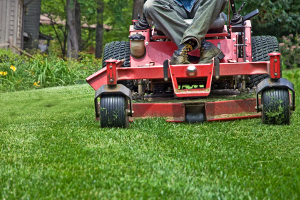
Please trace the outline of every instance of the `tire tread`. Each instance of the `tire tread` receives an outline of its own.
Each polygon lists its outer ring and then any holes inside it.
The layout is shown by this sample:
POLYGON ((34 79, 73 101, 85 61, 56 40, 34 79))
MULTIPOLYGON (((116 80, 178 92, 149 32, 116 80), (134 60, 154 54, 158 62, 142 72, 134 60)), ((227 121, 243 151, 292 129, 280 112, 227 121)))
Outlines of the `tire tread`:
POLYGON ((262 94, 261 99, 263 107, 262 112, 262 122, 265 124, 290 124, 290 100, 289 93, 288 89, 277 88, 275 89, 268 89, 263 91, 262 94))
POLYGON ((126 115, 126 110, 127 106, 126 99, 122 94, 103 94, 100 99, 100 125, 102 128, 107 127, 120 127, 124 128, 128 126, 128 118, 126 115))
MULTIPOLYGON (((274 52, 279 52, 279 47, 278 42, 276 37, 272 36, 254 36, 251 38, 252 54, 252 61, 254 62, 265 61, 269 61, 269 57, 268 54, 274 52)), ((267 74, 262 74, 260 75, 251 75, 249 76, 250 80, 247 84, 247 87, 251 88, 255 86, 260 83, 263 79, 267 78, 270 76, 267 74)))
POLYGON ((106 67, 106 63, 105 61, 109 59, 115 59, 120 60, 125 59, 125 61, 122 66, 123 67, 130 67, 130 42, 128 41, 116 41, 108 43, 105 46, 102 61, 102 68, 106 67))

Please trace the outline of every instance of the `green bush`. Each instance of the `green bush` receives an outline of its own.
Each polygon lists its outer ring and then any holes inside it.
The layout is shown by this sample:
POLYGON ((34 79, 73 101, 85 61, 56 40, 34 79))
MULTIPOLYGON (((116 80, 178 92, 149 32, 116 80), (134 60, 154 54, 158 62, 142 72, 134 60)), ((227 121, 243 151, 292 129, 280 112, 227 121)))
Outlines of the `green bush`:
POLYGON ((20 56, 10 51, 4 50, 0 50, 0 92, 14 91, 21 90, 25 90, 35 88, 43 88, 48 87, 69 85, 81 83, 85 83, 85 78, 95 72, 99 69, 101 64, 101 60, 97 59, 93 56, 81 54, 81 61, 66 60, 53 56, 37 54, 33 56, 34 58, 30 58, 23 56, 25 55, 20 56))
POLYGON ((300 28, 299 24, 300 20, 300 0, 246 0, 248 1, 242 0, 236 0, 236 7, 239 8, 242 3, 246 1, 246 6, 242 9, 241 14, 244 15, 256 9, 259 9, 259 13, 257 17, 252 18, 252 27, 253 35, 259 36, 260 35, 270 35, 275 36, 279 38, 284 35, 288 35, 291 33, 300 33, 300 28))
POLYGON ((284 36, 282 37, 283 41, 280 46, 280 51, 282 55, 283 63, 283 68, 287 68, 288 69, 300 67, 300 35, 298 34, 297 33, 295 37, 293 34, 290 34, 290 35, 286 37, 284 36))
POLYGON ((300 90, 300 69, 294 69, 292 70, 287 70, 283 71, 283 77, 291 81, 294 85, 295 89, 300 90))

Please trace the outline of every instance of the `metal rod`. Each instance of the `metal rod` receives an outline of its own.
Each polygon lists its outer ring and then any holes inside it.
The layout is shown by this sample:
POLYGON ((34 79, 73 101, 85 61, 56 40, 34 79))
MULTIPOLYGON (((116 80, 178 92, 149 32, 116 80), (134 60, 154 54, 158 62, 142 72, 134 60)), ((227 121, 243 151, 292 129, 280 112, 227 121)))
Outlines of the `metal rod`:
POLYGON ((234 0, 230 0, 231 6, 233 12, 233 16, 237 15, 236 14, 236 10, 234 0))
POLYGON ((237 13, 238 14, 240 14, 241 11, 246 3, 247 2, 244 2, 239 9, 237 13))
POLYGON ((249 46, 246 44, 234 44, 234 46, 249 46))
POLYGON ((244 45, 243 48, 243 59, 245 63, 246 61, 246 45, 247 47, 246 42, 246 28, 244 25, 244 29, 243 36, 244 37, 243 40, 244 45))

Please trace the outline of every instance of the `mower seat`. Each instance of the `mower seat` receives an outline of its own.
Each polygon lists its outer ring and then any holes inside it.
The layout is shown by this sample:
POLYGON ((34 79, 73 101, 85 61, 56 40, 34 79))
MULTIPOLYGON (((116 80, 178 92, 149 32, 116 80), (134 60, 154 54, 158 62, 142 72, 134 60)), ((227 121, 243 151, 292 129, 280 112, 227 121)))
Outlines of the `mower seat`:
MULTIPOLYGON (((222 33, 224 28, 225 22, 225 18, 227 22, 227 15, 223 12, 219 14, 217 18, 210 27, 209 31, 207 32, 210 33, 222 33)), ((193 21, 193 19, 185 19, 184 21, 188 23, 189 24, 191 24, 193 21)), ((161 32, 161 29, 155 24, 154 23, 155 27, 155 31, 156 30, 161 32)))

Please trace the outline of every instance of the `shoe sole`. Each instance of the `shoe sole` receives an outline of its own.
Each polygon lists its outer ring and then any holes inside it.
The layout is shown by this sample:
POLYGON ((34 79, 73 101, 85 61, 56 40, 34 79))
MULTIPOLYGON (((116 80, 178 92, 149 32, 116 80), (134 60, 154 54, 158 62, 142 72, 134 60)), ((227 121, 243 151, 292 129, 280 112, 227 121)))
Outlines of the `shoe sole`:
MULTIPOLYGON (((222 60, 225 56, 223 52, 221 51, 215 56, 213 57, 215 58, 219 58, 217 59, 222 60)), ((203 64, 212 63, 212 61, 208 61, 210 62, 198 62, 198 64, 203 64)))
POLYGON ((214 56, 220 60, 222 60, 225 56, 223 52, 221 51, 216 55, 218 56, 214 56))

